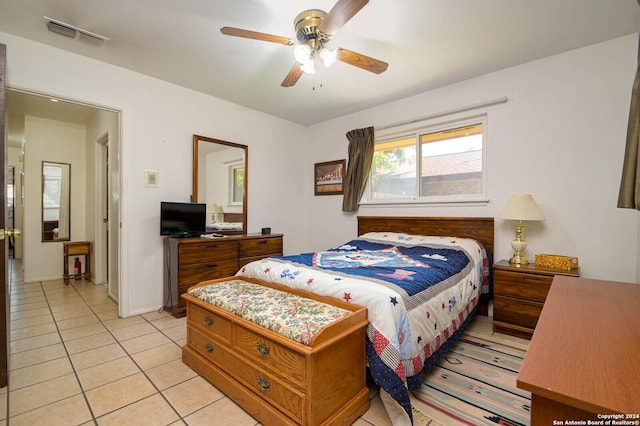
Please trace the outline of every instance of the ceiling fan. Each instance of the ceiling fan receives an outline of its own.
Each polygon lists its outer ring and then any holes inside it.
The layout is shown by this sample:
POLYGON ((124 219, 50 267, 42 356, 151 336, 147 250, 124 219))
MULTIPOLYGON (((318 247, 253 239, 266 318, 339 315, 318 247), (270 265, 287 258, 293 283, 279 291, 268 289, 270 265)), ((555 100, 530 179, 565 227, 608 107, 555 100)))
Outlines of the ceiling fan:
POLYGON ((294 24, 298 44, 289 38, 280 36, 231 27, 224 27, 220 29, 222 34, 282 44, 289 46, 295 46, 294 51, 295 63, 281 84, 284 87, 290 87, 295 85, 303 73, 315 73, 315 58, 321 58, 326 68, 337 60, 377 74, 384 72, 388 68, 388 63, 344 48, 328 49, 326 45, 337 31, 367 4, 370 0, 338 0, 329 13, 316 9, 312 9, 301 12, 295 19, 294 24))

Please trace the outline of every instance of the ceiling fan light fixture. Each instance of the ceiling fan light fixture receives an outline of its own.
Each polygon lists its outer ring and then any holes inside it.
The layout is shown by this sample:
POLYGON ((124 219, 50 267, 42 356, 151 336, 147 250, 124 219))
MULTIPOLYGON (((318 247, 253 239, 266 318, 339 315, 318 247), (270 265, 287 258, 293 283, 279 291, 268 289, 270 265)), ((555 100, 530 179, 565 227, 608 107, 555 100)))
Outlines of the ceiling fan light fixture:
POLYGON ((315 74, 315 72, 314 61, 312 60, 309 61, 301 65, 300 68, 302 71, 308 74, 315 74))
POLYGON ((300 44, 295 46, 294 51, 294 57, 297 62, 304 65, 311 60, 312 49, 306 44, 300 44))
POLYGON ((334 64, 337 58, 337 49, 335 49, 331 50, 324 47, 320 49, 318 53, 320 57, 323 61, 325 68, 329 68, 330 66, 334 64))

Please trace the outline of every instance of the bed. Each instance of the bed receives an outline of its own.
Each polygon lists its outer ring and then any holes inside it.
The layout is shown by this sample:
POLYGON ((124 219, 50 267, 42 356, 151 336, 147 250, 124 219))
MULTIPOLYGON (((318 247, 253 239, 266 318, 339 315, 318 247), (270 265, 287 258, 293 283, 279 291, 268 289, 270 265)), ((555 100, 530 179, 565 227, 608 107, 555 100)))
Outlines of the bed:
POLYGON ((327 251, 261 259, 243 266, 237 275, 257 278, 368 307, 370 322, 367 329, 367 363, 373 379, 380 388, 383 402, 394 424, 411 424, 412 414, 409 392, 420 387, 424 375, 453 344, 478 312, 486 314, 488 301, 492 295, 491 272, 494 232, 493 218, 359 216, 357 238, 327 251), (424 288, 421 279, 428 283, 424 288))

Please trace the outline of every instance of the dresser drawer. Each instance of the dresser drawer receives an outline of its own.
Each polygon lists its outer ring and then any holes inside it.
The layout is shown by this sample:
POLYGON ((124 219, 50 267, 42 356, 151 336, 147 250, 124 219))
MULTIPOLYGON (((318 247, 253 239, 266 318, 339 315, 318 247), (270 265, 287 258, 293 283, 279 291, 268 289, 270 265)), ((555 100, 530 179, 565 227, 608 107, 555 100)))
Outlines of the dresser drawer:
POLYGON ((549 291, 554 276, 547 276, 524 273, 518 273, 506 271, 494 271, 494 294, 499 295, 517 297, 540 302, 544 302, 549 291))
POLYGON ((305 375, 305 357, 289 348, 241 326, 237 326, 235 330, 235 345, 239 351, 243 353, 260 365, 267 365, 300 387, 304 387, 305 375))
POLYGON ((272 255, 281 255, 283 250, 283 243, 282 238, 272 238, 268 238, 239 241, 239 257, 243 258, 246 257, 260 257, 272 255))
POLYGON ((213 242, 208 241, 199 243, 187 244, 183 244, 179 245, 178 252, 179 260, 180 264, 197 263, 238 258, 238 241, 217 241, 213 242))
POLYGON ((205 333, 210 333, 229 342, 231 341, 231 321, 208 310, 206 310, 194 304, 190 304, 189 307, 190 311, 188 317, 188 325, 192 327, 201 329, 205 333))
POLYGON ((247 388, 251 389, 261 397, 294 417, 298 422, 302 422, 305 393, 289 386, 282 380, 265 370, 241 358, 216 339, 201 333, 193 327, 188 327, 188 345, 199 354, 219 367, 225 372, 244 384, 247 388))
POLYGON ((193 285, 200 282, 234 275, 239 269, 237 258, 231 260, 223 260, 205 263, 189 264, 181 264, 178 269, 178 286, 189 285, 193 285))
POLYGON ((543 303, 535 302, 508 297, 494 296, 494 320, 513 324, 529 328, 534 329, 537 323, 543 307, 543 303))

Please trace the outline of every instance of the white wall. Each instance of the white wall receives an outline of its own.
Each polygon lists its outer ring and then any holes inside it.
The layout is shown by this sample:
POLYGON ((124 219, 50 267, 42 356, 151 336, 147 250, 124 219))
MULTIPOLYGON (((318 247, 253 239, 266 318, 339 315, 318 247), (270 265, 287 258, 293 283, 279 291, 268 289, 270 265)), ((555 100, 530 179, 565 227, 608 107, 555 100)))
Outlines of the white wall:
MULTIPOLYGON (((624 150, 630 96, 635 70, 637 34, 514 67, 310 127, 309 163, 346 158, 348 144, 344 133, 355 128, 381 126, 506 96, 509 102, 456 116, 485 112, 488 116, 488 205, 436 206, 419 205, 401 208, 361 206, 359 215, 384 215, 481 216, 496 217, 496 259, 507 259, 512 253, 510 242, 514 236, 513 224, 497 218, 512 194, 523 192, 532 193, 546 217, 545 222, 526 224, 527 256, 533 259, 535 253, 550 253, 578 256, 583 277, 637 282, 638 246, 638 212, 616 208, 624 150)), ((327 226, 312 226, 309 230, 310 250, 334 246, 356 235, 356 216, 340 212, 341 197, 316 197, 310 196, 308 222, 327 226)), ((307 187, 312 185, 311 174, 307 173, 307 187)))
POLYGON ((7 44, 8 87, 24 89, 80 101, 121 111, 121 131, 122 193, 121 290, 120 299, 121 313, 129 315, 155 310, 162 305, 162 241, 159 235, 159 205, 161 200, 189 200, 192 183, 192 135, 197 134, 249 145, 248 172, 248 232, 259 232, 261 227, 271 226, 273 233, 285 233, 285 252, 303 251, 306 246, 306 221, 305 190, 300 178, 306 171, 304 162, 299 160, 305 157, 307 130, 302 126, 120 68, 4 33, 0 32, 0 43, 7 44), (157 169, 159 173, 159 189, 144 188, 144 169, 157 169))
POLYGON ((86 191, 85 176, 86 172, 85 157, 86 126, 27 116, 25 120, 25 207, 25 225, 30 225, 22 230, 22 239, 24 243, 23 264, 25 282, 59 279, 63 276, 63 247, 61 242, 42 242, 42 161, 71 164, 70 177, 71 190, 70 195, 70 236, 72 241, 86 241, 86 216, 85 201, 86 191))

